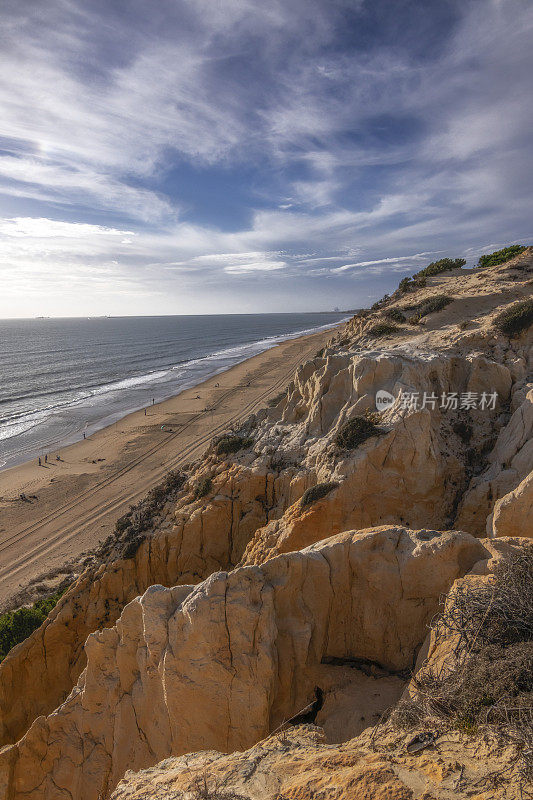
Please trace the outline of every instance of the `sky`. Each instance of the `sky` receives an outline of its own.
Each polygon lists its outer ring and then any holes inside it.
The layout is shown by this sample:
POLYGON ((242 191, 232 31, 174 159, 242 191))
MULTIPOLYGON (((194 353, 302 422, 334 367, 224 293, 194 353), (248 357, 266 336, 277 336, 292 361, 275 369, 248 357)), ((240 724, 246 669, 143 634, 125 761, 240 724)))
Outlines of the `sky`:
POLYGON ((282 312, 364 307, 397 286, 399 280, 439 258, 464 256, 472 265, 481 254, 509 244, 533 242, 533 2, 527 0, 148 0, 2 0, 0 18, 0 317, 282 312))

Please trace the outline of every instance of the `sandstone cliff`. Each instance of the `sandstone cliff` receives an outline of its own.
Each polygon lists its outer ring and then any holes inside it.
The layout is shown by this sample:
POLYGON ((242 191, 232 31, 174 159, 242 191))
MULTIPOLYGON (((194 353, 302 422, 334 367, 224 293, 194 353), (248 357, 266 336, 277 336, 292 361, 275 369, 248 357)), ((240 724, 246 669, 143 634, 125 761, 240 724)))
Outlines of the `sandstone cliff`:
POLYGON ((153 588, 126 606, 116 626, 91 635, 86 642, 87 667, 68 699, 50 717, 38 719, 18 743, 0 754, 0 775, 10 786, 10 798, 47 798, 53 795, 94 800, 112 790, 127 768, 143 768, 171 755, 212 748, 227 751, 250 747, 303 705, 316 683, 333 694, 323 711, 326 718, 332 716, 332 740, 355 734, 398 698, 404 682, 396 674, 412 666, 430 620, 438 608, 440 595, 487 553, 480 540, 463 533, 415 532, 392 527, 338 535, 306 550, 277 557, 261 566, 216 573, 196 587, 153 588), (385 684, 356 670, 357 662, 374 663, 391 674, 385 684), (371 719, 362 720, 362 708, 354 699, 372 691, 371 719), (340 676, 341 694, 334 697, 340 676))
POLYGON ((12 651, 0 666, 0 778, 6 798, 106 798, 128 768, 140 769, 185 752, 214 748, 224 751, 251 747, 303 704, 317 680, 328 689, 328 699, 319 719, 329 743, 355 736, 398 698, 407 680, 401 671, 412 667, 441 594, 477 562, 491 557, 486 537, 533 537, 533 329, 510 337, 493 328, 495 314, 532 294, 533 254, 532 248, 505 265, 436 277, 408 297, 394 295, 369 314, 358 316, 314 359, 301 366, 278 404, 253 416, 242 430, 228 433, 234 444, 225 455, 216 442, 184 478, 142 534, 112 537, 40 629, 12 651), (417 325, 401 323, 393 334, 375 332, 391 310, 420 305, 444 292, 453 300, 417 325), (373 433, 355 446, 342 445, 347 423, 372 418, 373 433), (441 397, 496 397, 493 405, 442 408, 441 397), (394 402, 373 419, 378 390, 389 392, 394 402), (303 494, 315 486, 318 499, 303 503, 303 494), (404 396, 430 399, 422 405, 401 401, 404 396), (181 711, 194 707, 194 723, 181 711))

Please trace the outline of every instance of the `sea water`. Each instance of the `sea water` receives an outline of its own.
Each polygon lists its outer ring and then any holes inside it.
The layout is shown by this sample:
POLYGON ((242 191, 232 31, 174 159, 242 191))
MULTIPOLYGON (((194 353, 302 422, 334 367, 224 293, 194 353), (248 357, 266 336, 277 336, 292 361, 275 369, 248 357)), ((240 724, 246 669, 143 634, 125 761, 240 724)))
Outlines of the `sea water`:
POLYGON ((213 315, 186 316, 0 320, 0 469, 4 469, 75 441, 135 410, 170 397, 284 340, 331 327, 347 317, 340 313, 296 313, 286 314, 213 315))

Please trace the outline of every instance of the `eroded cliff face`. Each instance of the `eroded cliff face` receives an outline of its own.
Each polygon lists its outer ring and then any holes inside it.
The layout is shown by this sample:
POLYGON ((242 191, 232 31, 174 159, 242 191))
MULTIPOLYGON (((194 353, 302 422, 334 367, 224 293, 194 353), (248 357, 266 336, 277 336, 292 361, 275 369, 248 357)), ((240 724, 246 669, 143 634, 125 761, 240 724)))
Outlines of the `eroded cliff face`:
POLYGON ((315 683, 328 688, 328 699, 319 719, 329 742, 343 741, 369 726, 400 694, 405 679, 394 673, 412 666, 441 593, 487 554, 487 545, 475 537, 533 536, 533 330, 510 340, 490 327, 496 311, 531 293, 532 250, 517 259, 521 272, 516 276, 513 265, 430 281, 421 298, 447 290, 455 302, 420 326, 379 341, 369 333, 381 312, 350 322, 325 351, 299 368, 283 399, 251 418, 242 433, 254 443, 230 456, 220 456, 212 446, 130 552, 114 543, 65 595, 44 625, 10 654, 0 666, 0 744, 10 745, 1 754, 0 787, 7 798, 95 798, 107 796, 128 767, 139 769, 172 755, 207 747, 225 751, 250 747, 306 702, 315 683), (380 415, 377 434, 352 449, 338 446, 337 438, 345 423, 374 409, 378 390, 388 391, 396 401, 380 415), (442 395, 497 395, 494 408, 440 408, 442 395), (321 483, 336 484, 328 494, 312 504, 302 505, 304 491, 321 483), (418 408, 402 401, 399 394, 417 396, 418 408), (364 659, 380 666, 361 670, 364 659))
POLYGON ((502 746, 496 737, 474 739, 456 731, 446 735, 446 744, 411 756, 405 750, 411 736, 402 735, 388 727, 380 727, 378 739, 371 730, 340 746, 333 746, 327 743, 321 729, 308 726, 292 729, 282 736, 273 736, 246 751, 229 754, 206 751, 166 760, 156 767, 138 772, 128 772, 113 794, 111 800, 194 800, 206 787, 211 796, 235 800, 309 800, 316 797, 331 800, 419 800, 424 797, 451 800, 472 796, 479 800, 523 800, 524 795, 517 776, 505 772, 518 755, 512 746, 502 746), (507 776, 505 780, 494 782, 493 776, 501 773, 507 776))
MULTIPOLYGON (((167 757, 200 749, 241 750, 260 740, 308 701, 317 682, 327 691, 335 687, 340 666, 351 667, 353 687, 344 673, 344 695, 357 695, 373 689, 373 715, 381 712, 400 695, 403 682, 396 673, 412 666, 443 592, 487 553, 480 540, 465 534, 390 527, 338 535, 302 551, 280 556, 263 564, 214 574, 196 587, 154 587, 126 606, 116 626, 91 635, 86 642, 87 667, 68 699, 52 715, 37 720, 18 744, 0 754, 0 785, 9 785, 9 799, 67 797, 94 800, 109 794, 127 768, 140 769, 167 757), (381 691, 379 679, 363 680, 356 663, 372 662, 390 674, 381 691)), ((361 708, 330 698, 322 712, 346 738, 361 731, 361 708)))

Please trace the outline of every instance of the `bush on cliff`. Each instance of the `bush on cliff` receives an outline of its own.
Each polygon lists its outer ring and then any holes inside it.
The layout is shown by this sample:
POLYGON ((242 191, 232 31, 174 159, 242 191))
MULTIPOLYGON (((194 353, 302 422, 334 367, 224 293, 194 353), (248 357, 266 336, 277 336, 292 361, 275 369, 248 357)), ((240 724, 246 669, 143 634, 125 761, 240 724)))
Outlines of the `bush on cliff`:
POLYGON ((338 433, 335 440, 337 445, 341 448, 346 449, 353 449, 357 447, 368 439, 379 434, 381 432, 372 419, 366 416, 357 416, 343 424, 338 433))
POLYGON ((227 435, 218 439, 215 447, 217 455, 225 455, 235 453, 243 449, 247 449, 253 445, 254 441, 252 438, 235 435, 227 435))
POLYGON ((452 649, 446 664, 439 669, 424 667, 413 680, 416 695, 400 702, 392 715, 392 722, 403 729, 426 727, 454 728, 474 734, 480 725, 494 726, 517 743, 526 757, 522 768, 533 776, 533 547, 525 545, 523 551, 503 559, 497 564, 492 581, 481 585, 460 584, 449 599, 441 616, 432 628, 437 645, 445 640, 452 649))
POLYGON ((340 485, 336 482, 329 482, 327 483, 320 483, 310 488, 304 492, 300 502, 302 507, 308 506, 324 497, 340 485))
MULTIPOLYGON (((267 401, 267 407, 274 407, 278 405, 285 398, 287 394, 287 390, 285 389, 267 401)), ((316 353, 316 358, 322 355, 323 350, 316 353)))
POLYGON ((8 612, 0 616, 0 663, 13 647, 24 640, 42 624, 67 589, 65 588, 50 595, 38 601, 31 606, 8 612))
POLYGON ((378 338, 381 337, 395 334, 400 330, 397 326, 382 322, 383 323, 378 323, 370 328, 367 333, 371 336, 378 338))
POLYGON ((478 266, 484 268, 499 265, 504 263, 515 257, 525 251, 528 247, 521 245, 513 245, 492 253, 481 256, 478 261, 478 266))
POLYGON ((415 274, 414 278, 417 279, 431 277, 447 271, 459 269, 463 267, 466 263, 466 260, 462 258, 450 259, 452 258, 444 258, 431 263, 425 268, 415 274))
POLYGON ((407 276, 400 281, 398 289, 400 293, 412 292, 420 289, 425 288, 427 282, 424 277, 418 278, 414 277, 417 279, 413 280, 407 276))
MULTIPOLYGON (((149 491, 144 499, 135 505, 130 507, 129 511, 118 519, 115 524, 116 539, 123 545, 122 556, 127 559, 134 556, 145 538, 145 533, 154 525, 154 519, 163 509, 166 502, 174 497, 175 493, 180 489, 185 481, 185 474, 175 471, 170 471, 164 481, 149 491)), ((105 551, 112 546, 114 542, 113 537, 109 537, 103 545, 103 550, 105 551)))
POLYGON ((392 308, 383 312, 383 313, 386 318, 398 323, 402 323, 406 321, 406 316, 397 308, 392 308))
POLYGON ((533 299, 529 299, 514 304, 509 308, 497 315, 494 321, 494 325, 500 332, 510 336, 516 336, 533 324, 533 299))
POLYGON ((437 312, 443 309, 448 305, 453 302, 453 297, 445 295, 436 295, 423 302, 420 308, 419 316, 423 317, 431 313, 437 312))
POLYGON ((195 500, 201 499, 207 495, 211 491, 212 487, 212 478, 207 477, 200 480, 197 485, 194 492, 194 496, 195 500))

